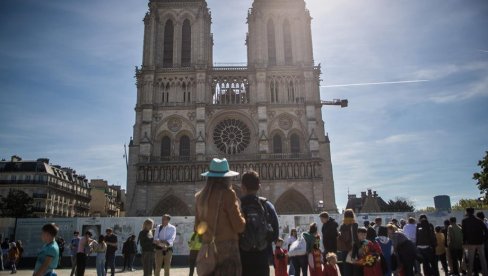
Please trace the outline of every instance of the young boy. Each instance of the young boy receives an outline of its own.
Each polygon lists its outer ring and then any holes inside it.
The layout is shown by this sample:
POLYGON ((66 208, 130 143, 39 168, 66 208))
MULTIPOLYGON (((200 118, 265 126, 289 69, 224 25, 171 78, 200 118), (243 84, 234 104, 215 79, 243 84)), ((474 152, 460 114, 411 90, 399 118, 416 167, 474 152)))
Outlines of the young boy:
POLYGON ((11 268, 11 274, 17 273, 16 264, 18 261, 19 256, 19 252, 15 242, 11 242, 10 245, 10 247, 8 253, 8 258, 10 262, 11 268))
POLYGON ((288 252, 287 250, 282 248, 283 244, 283 240, 282 238, 278 238, 275 244, 274 260, 275 268, 275 276, 288 276, 287 270, 288 260, 288 252))
POLYGON ((53 224, 47 224, 42 227, 41 239, 45 243, 39 254, 36 262, 33 276, 56 276, 54 269, 57 267, 59 258, 59 248, 56 242, 55 243, 55 238, 58 232, 58 227, 53 224))

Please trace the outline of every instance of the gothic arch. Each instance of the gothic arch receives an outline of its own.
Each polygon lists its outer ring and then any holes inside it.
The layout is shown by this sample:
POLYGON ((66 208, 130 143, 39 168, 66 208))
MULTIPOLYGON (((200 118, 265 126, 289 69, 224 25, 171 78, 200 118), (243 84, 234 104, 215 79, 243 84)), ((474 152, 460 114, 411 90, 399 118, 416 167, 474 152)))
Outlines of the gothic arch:
POLYGON ((191 24, 189 19, 184 19, 182 26, 181 36, 182 34, 181 43, 181 66, 185 67, 189 67, 191 63, 191 57, 192 29, 191 24))
POLYGON ((275 205, 276 210, 279 215, 290 214, 306 214, 313 213, 313 208, 310 203, 305 196, 298 191, 294 189, 290 189, 285 192, 276 200, 275 205))
POLYGON ((290 25, 288 19, 285 19, 283 23, 283 37, 284 49, 285 63, 286 65, 290 65, 293 63, 292 44, 291 30, 290 25))
POLYGON ((167 19, 165 23, 164 23, 163 56, 163 67, 173 67, 174 62, 173 57, 174 49, 175 29, 175 25, 176 25, 172 19, 167 19))
POLYGON ((278 154, 285 153, 286 149, 286 137, 284 133, 279 129, 275 129, 270 133, 268 141, 269 141, 269 152, 273 154, 278 154), (276 143, 280 143, 281 141, 281 145, 280 145, 276 143), (277 141, 279 137, 280 141, 277 141))
POLYGON ((185 130, 187 131, 191 134, 190 138, 194 137, 195 129, 195 128, 191 121, 184 117, 179 115, 172 115, 168 117, 167 117, 160 121, 154 129, 155 136, 154 137, 156 138, 161 136, 161 133, 166 132, 172 133, 170 129, 168 129, 167 124, 167 122, 173 119, 176 119, 181 120, 182 124, 180 130, 176 130, 179 131, 185 130))
POLYGON ((169 214, 173 216, 190 216, 191 214, 190 210, 185 202, 179 198, 173 195, 168 195, 157 203, 152 212, 152 216, 161 216, 165 214, 169 214))
POLYGON ((287 140, 289 145, 289 149, 288 149, 290 153, 301 153, 306 152, 306 145, 307 140, 303 134, 299 129, 295 128, 292 128, 288 133, 288 135, 287 140), (296 143, 297 141, 292 141, 293 139, 297 139, 298 137, 298 149, 296 143), (295 143, 294 145, 291 144, 295 143))

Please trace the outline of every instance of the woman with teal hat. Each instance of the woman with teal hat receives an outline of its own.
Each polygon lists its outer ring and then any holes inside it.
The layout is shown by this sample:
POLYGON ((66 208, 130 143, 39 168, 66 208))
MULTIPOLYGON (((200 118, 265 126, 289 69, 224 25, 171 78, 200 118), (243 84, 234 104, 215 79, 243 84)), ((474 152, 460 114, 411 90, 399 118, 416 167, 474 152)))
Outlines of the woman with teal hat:
POLYGON ((198 257, 197 266, 198 275, 206 276, 210 275, 217 276, 226 276, 231 275, 240 276, 242 272, 238 241, 239 239, 239 233, 243 232, 245 227, 245 221, 240 209, 238 199, 235 192, 232 188, 231 181, 232 177, 239 175, 239 172, 231 171, 227 160, 214 158, 210 163, 209 170, 201 175, 207 178, 207 182, 203 189, 196 194, 196 207, 195 228, 198 234, 202 234, 202 240, 203 244, 198 257), (215 256, 215 258, 208 258, 209 255, 215 256), (208 263, 213 261, 212 265, 208 263))

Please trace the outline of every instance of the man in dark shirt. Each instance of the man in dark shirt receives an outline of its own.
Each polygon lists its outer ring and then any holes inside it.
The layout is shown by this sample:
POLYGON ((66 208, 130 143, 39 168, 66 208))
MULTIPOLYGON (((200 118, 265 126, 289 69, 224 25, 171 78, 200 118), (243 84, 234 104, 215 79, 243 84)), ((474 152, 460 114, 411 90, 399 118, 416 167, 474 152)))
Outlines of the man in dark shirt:
POLYGON ((337 253, 337 245, 338 229, 338 225, 336 221, 332 218, 331 218, 327 212, 322 212, 320 215, 321 222, 323 223, 321 233, 322 231, 322 238, 324 249, 324 255, 325 255, 330 252, 337 253))
POLYGON ((488 237, 488 233, 487 228, 484 222, 474 216, 474 208, 466 208, 466 218, 462 222, 463 244, 468 253, 469 266, 468 267, 468 275, 473 275, 473 271, 472 268, 474 264, 474 260, 476 251, 478 252, 482 270, 483 275, 488 275, 488 271, 487 266, 484 249, 484 243, 488 237))
POLYGON ((376 242, 376 240, 377 234, 375 230, 371 225, 369 221, 364 221, 364 226, 367 230, 367 234, 366 239, 372 242, 376 242))
POLYGON ((435 249, 437 245, 437 240, 435 234, 434 227, 428 220, 426 215, 422 214, 419 218, 419 222, 416 229, 416 242, 417 248, 422 257, 422 262, 423 270, 425 275, 430 275, 439 276, 438 263, 435 257, 435 249))
MULTIPOLYGON (((260 182, 258 173, 254 171, 249 171, 244 173, 241 179, 241 188, 244 195, 241 199, 241 208, 244 209, 245 204, 251 204, 252 201, 258 201, 266 211, 267 217, 266 221, 272 228, 272 233, 268 233, 267 246, 265 249, 259 251, 255 250, 248 251, 242 247, 240 243, 240 254, 242 265, 242 276, 269 276, 270 272, 269 267, 270 266, 269 261, 272 254, 272 243, 278 239, 279 233, 279 227, 277 214, 274 207, 270 202, 263 198, 258 197, 257 193, 260 188, 260 182)), ((247 229, 242 233, 245 234, 247 229)), ((244 214, 246 216, 245 211, 244 214)))
POLYGON ((107 273, 108 267, 112 268, 111 269, 111 276, 114 276, 115 272, 115 253, 117 249, 118 241, 117 237, 114 233, 113 235, 113 230, 109 227, 106 231, 105 241, 107 245, 106 257, 106 261, 105 268, 107 273))

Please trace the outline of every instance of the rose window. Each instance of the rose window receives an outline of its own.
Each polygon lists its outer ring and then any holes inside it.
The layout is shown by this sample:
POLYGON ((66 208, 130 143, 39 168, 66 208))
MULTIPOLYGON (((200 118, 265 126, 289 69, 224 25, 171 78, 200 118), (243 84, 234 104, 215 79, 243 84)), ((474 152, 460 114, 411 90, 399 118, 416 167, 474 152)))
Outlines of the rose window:
POLYGON ((226 119, 218 124, 215 128, 213 134, 214 142, 218 149, 223 152, 227 154, 236 154, 241 152, 245 150, 248 146, 250 142, 250 131, 246 124, 239 120, 235 119, 226 119))

